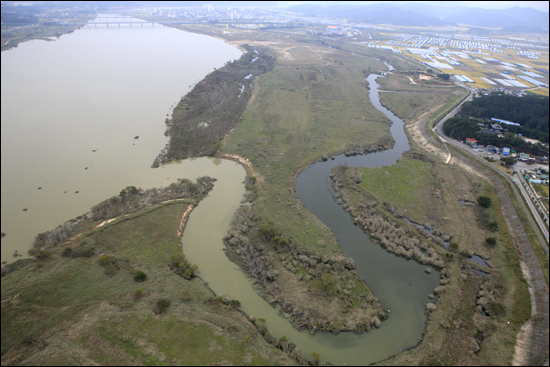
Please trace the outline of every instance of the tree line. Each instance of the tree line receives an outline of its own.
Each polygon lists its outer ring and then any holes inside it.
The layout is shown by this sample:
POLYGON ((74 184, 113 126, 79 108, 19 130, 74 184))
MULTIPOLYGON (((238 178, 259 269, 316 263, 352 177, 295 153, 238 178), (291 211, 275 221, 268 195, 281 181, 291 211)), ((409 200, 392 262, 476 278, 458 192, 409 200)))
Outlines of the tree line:
POLYGON ((521 126, 507 125, 502 126, 513 133, 520 133, 526 137, 540 140, 542 142, 549 143, 549 97, 545 96, 526 96, 519 98, 515 96, 507 95, 492 95, 477 98, 470 102, 465 103, 461 110, 461 114, 488 119, 495 118, 506 120, 520 124, 521 126))
POLYGON ((543 156, 548 154, 548 148, 539 143, 533 145, 512 133, 504 133, 503 137, 499 137, 496 135, 482 133, 477 119, 455 117, 446 121, 443 127, 444 133, 450 137, 457 140, 464 140, 467 138, 472 138, 478 141, 479 144, 488 145, 492 145, 500 148, 507 147, 518 152, 528 153, 537 156, 543 156))
POLYGON ((237 125, 249 99, 252 94, 252 83, 253 77, 272 70, 275 64, 275 56, 266 48, 254 48, 244 43, 245 52, 240 59, 229 62, 223 67, 209 74, 190 91, 187 95, 182 98, 174 110, 172 118, 166 120, 167 128, 166 134, 170 139, 167 147, 155 160, 152 167, 157 167, 161 164, 169 161, 200 156, 212 156, 221 148, 220 142, 227 133, 237 125))
POLYGON ((34 255, 40 248, 53 246, 69 238, 77 226, 83 222, 91 220, 95 221, 109 219, 117 217, 121 215, 135 213, 142 209, 153 206, 165 201, 184 198, 200 200, 213 188, 216 179, 208 176, 199 177, 196 182, 186 179, 180 179, 166 187, 160 188, 154 188, 146 190, 133 186, 129 186, 122 190, 118 196, 114 196, 92 207, 91 212, 68 221, 52 230, 38 234, 33 244, 34 248, 29 251, 29 254, 34 255))

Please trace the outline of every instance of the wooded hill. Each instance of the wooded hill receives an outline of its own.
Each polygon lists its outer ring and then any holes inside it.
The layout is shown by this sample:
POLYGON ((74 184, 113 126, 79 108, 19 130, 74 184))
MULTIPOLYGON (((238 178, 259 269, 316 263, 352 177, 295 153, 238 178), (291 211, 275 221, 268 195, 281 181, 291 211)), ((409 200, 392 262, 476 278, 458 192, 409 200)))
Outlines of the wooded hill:
POLYGON ((155 160, 152 167, 157 167, 161 164, 169 161, 199 156, 210 156, 215 154, 220 147, 219 141, 232 129, 237 125, 241 116, 252 93, 252 85, 253 77, 272 70, 275 64, 275 57, 267 48, 254 48, 246 44, 242 46, 247 52, 238 60, 227 62, 225 66, 209 74, 190 91, 187 95, 183 97, 174 110, 172 119, 166 119, 167 127, 166 135, 170 137, 169 145, 155 160))
POLYGON ((527 96, 519 98, 515 96, 507 95, 492 95, 474 99, 473 101, 465 103, 462 108, 461 114, 489 119, 496 118, 506 120, 520 124, 522 127, 511 125, 503 125, 503 127, 514 133, 520 133, 526 137, 549 143, 549 97, 545 96, 527 96))

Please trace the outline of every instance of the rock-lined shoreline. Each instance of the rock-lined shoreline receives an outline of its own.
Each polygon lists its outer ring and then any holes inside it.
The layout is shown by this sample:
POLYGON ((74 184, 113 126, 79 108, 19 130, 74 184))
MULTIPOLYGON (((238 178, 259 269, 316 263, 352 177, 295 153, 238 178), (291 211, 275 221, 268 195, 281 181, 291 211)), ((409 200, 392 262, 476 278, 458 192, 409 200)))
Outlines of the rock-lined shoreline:
MULTIPOLYGON (((333 182, 333 186, 337 193, 337 199, 338 203, 343 205, 345 210, 349 212, 352 217, 354 222, 358 225, 377 243, 390 252, 409 259, 413 259, 424 265, 429 265, 442 269, 445 265, 445 261, 432 246, 407 233, 407 231, 388 220, 378 213, 375 208, 378 204, 377 202, 365 200, 365 202, 359 203, 355 203, 350 199, 348 190, 354 190, 357 183, 345 175, 346 168, 342 166, 338 166, 333 169, 331 177, 333 182)), ((437 243, 444 243, 442 238, 431 234, 425 230, 421 230, 420 232, 424 237, 437 243)))

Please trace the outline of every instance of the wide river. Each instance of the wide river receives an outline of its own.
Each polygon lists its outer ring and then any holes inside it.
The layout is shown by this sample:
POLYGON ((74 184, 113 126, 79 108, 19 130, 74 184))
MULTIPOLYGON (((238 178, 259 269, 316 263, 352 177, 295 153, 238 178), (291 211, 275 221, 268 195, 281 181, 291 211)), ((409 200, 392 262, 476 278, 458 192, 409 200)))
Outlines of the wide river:
POLYGON ((164 186, 181 177, 195 178, 208 172, 201 167, 214 165, 185 163, 154 170, 149 167, 166 143, 164 120, 181 97, 190 90, 190 86, 226 62, 241 57, 241 50, 217 39, 156 25, 140 27, 99 27, 83 28, 52 42, 38 40, 26 42, 11 50, 2 52, 1 74, 1 231, 7 234, 1 241, 1 261, 12 261, 15 249, 25 256, 36 235, 90 210, 92 206, 118 193, 128 185, 145 188, 164 186))
POLYGON ((2 260, 13 260, 13 252, 27 253, 36 234, 89 210, 91 206, 115 194, 128 185, 146 188, 165 185, 181 177, 193 179, 203 174, 218 178, 212 193, 192 212, 182 240, 184 251, 191 261, 199 265, 201 276, 217 294, 227 294, 241 301, 243 310, 249 315, 264 318, 275 337, 286 335, 301 348, 306 356, 313 351, 321 353, 323 359, 333 363, 366 364, 381 360, 416 345, 425 327, 423 311, 429 295, 438 284, 438 272, 424 273, 425 266, 392 255, 371 242, 368 236, 354 226, 349 215, 332 200, 328 179, 332 166, 346 161, 348 165, 375 167, 393 164, 409 148, 402 122, 380 105, 374 75, 369 77, 371 101, 393 121, 392 133, 396 142, 395 148, 384 152, 348 158, 341 156, 334 160, 313 165, 301 174, 296 183, 297 194, 305 206, 331 228, 344 252, 356 261, 358 271, 390 314, 380 329, 362 335, 298 332, 254 291, 251 284, 235 264, 231 263, 224 254, 222 239, 244 192, 244 169, 233 162, 203 158, 169 165, 156 169, 149 168, 154 158, 165 145, 163 122, 183 93, 214 68, 240 56, 239 50, 216 39, 163 27, 114 27, 106 28, 81 29, 54 42, 32 41, 2 53, 2 230, 7 235, 2 240, 2 260))

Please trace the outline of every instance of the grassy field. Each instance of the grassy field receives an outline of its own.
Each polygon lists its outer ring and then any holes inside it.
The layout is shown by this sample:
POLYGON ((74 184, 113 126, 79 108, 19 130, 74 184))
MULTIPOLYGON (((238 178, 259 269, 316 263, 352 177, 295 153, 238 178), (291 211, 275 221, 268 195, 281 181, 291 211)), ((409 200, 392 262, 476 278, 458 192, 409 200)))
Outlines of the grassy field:
MULTIPOLYGON (((176 231, 187 203, 175 203, 142 211, 54 248, 50 256, 2 278, 2 364, 185 364, 195 365, 218 364, 295 364, 287 355, 269 345, 245 316, 232 307, 209 301, 213 294, 200 279, 186 280, 173 273, 167 265, 171 256, 177 254, 179 241, 176 231), (64 248, 86 248, 95 247, 94 257, 69 258, 60 256, 64 248), (171 299, 171 306, 165 314, 152 313, 159 298, 171 299), (111 266, 100 266, 98 252, 111 256, 111 266), (133 278, 138 270, 148 274, 145 282, 136 283, 133 278)), ((379 149, 392 146, 388 121, 369 101, 365 74, 386 68, 377 58, 388 61, 399 70, 419 67, 417 63, 383 51, 372 51, 361 46, 333 41, 303 40, 304 36, 270 32, 232 30, 206 25, 181 25, 180 28, 219 37, 231 42, 267 46, 277 53, 277 64, 274 70, 255 78, 253 95, 239 125, 222 142, 222 153, 238 154, 252 161, 258 196, 254 202, 263 222, 273 223, 293 244, 310 253, 324 255, 339 255, 341 251, 331 232, 301 204, 292 188, 295 174, 312 162, 355 148, 379 149)), ((423 343, 383 363, 398 364, 510 364, 518 328, 530 315, 529 297, 512 240, 507 230, 494 190, 478 178, 414 148, 394 166, 362 171, 363 186, 378 202, 391 201, 407 217, 416 222, 433 225, 437 230, 452 234, 460 250, 471 251, 491 260, 491 274, 484 282, 462 268, 474 264, 458 256, 448 262, 449 280, 446 293, 437 303, 438 311, 431 315, 423 343), (475 208, 458 204, 459 198, 474 202, 480 193, 491 197, 493 205, 485 214, 500 227, 499 233, 489 233, 479 225, 482 216, 475 208), (487 290, 500 290, 495 296, 504 309, 504 313, 485 318, 475 309, 475 301, 483 287, 487 290), (472 342, 478 332, 486 333, 481 352, 470 353, 472 342), (485 246, 486 235, 497 236, 498 247, 485 246)), ((425 114, 437 115, 463 96, 462 89, 410 85, 407 78, 391 76, 383 79, 385 88, 412 92, 407 94, 385 94, 382 101, 407 120, 414 120, 425 114)))
POLYGON ((396 165, 386 167, 370 169, 364 169, 361 178, 362 179, 361 186, 380 198, 386 198, 396 205, 404 211, 411 212, 411 220, 418 222, 422 222, 428 220, 428 215, 438 200, 429 192, 425 196, 426 188, 430 187, 435 190, 434 179, 431 174, 432 168, 432 163, 411 159, 400 159, 396 165))
MULTIPOLYGON (((536 255, 547 285, 549 284, 549 263, 548 256, 543 246, 531 225, 528 218, 510 185, 506 182, 504 178, 500 178, 509 196, 517 214, 517 215, 534 250, 536 255)), ((458 149, 452 149, 454 155, 463 156, 467 157, 467 154, 458 149)), ((527 207, 527 203, 523 205, 527 207)))
POLYGON ((367 84, 362 71, 370 67, 379 69, 383 67, 377 60, 341 52, 336 52, 320 46, 282 43, 270 46, 278 53, 278 63, 274 70, 259 77, 257 81, 258 93, 244 115, 241 124, 223 140, 222 152, 241 155, 251 159, 259 184, 259 197, 256 205, 260 205, 263 218, 276 224, 289 239, 310 251, 324 253, 340 253, 331 232, 303 207, 296 196, 291 191, 295 172, 311 162, 319 160, 322 155, 335 155, 355 147, 369 147, 375 150, 379 145, 390 146, 393 142, 389 135, 388 120, 372 106, 368 98, 367 84))
MULTIPOLYGON (((380 99, 382 104, 393 112, 397 116, 401 118, 406 123, 410 123, 426 113, 432 111, 440 106, 446 106, 453 102, 457 97, 461 97, 464 93, 464 89, 460 88, 433 88, 421 87, 425 89, 425 92, 393 93, 380 93, 380 99)), ((430 117, 425 115, 424 118, 430 117)))
POLYGON ((549 88, 533 88, 535 89, 528 90, 527 93, 532 94, 540 95, 549 96, 549 88))
POLYGON ((206 302, 214 295, 199 278, 189 281, 172 272, 167 265, 170 255, 178 253, 178 238, 176 234, 186 203, 174 203, 142 211, 51 249, 51 257, 31 264, 2 278, 2 364, 44 364, 48 365, 81 364, 125 365, 133 364, 168 365, 252 364, 256 365, 287 364, 295 363, 288 356, 270 345, 258 334, 254 325, 240 312, 228 306, 206 302), (71 258, 60 255, 68 247, 74 249, 95 246, 95 256, 71 258), (170 308, 163 314, 152 313, 159 298, 171 299, 170 308), (100 265, 99 256, 101 252, 117 260, 113 270, 100 265), (138 269, 147 274, 147 280, 137 283, 132 277, 138 269))
POLYGON ((442 232, 454 235, 452 240, 465 250, 477 251, 480 256, 485 257, 489 256, 487 249, 483 246, 484 240, 483 232, 477 228, 477 219, 474 207, 461 205, 459 201, 475 202, 480 193, 481 187, 483 181, 477 177, 442 163, 439 159, 427 155, 417 148, 413 148, 400 159, 396 165, 380 168, 366 169, 359 169, 358 175, 362 177, 361 186, 377 199, 381 203, 390 202, 396 205, 398 213, 417 223, 429 225, 442 232))
MULTIPOLYGON (((459 245, 453 258, 447 258, 446 272, 451 280, 446 285, 447 291, 437 300, 437 311, 432 313, 422 342, 417 348, 402 353, 381 363, 391 365, 417 364, 444 365, 471 364, 475 365, 498 364, 508 364, 513 357, 516 334, 523 323, 530 318, 530 303, 528 289, 522 274, 513 240, 508 231, 494 188, 478 177, 451 165, 446 165, 437 159, 426 155, 413 144, 413 148, 395 166, 369 169, 347 168, 348 174, 361 177, 360 188, 368 193, 368 197, 378 202, 377 208, 384 208, 383 203, 395 203, 397 215, 402 215, 418 223, 432 225, 434 230, 453 235, 451 242, 459 245), (492 293, 505 310, 502 314, 485 317, 475 310, 479 292, 499 288, 499 292, 492 293), (457 253, 461 251, 473 252, 486 259, 490 259, 491 269, 484 269, 492 274, 484 279, 474 275, 464 268, 476 265, 457 253), (462 199, 475 202, 478 195, 488 195, 493 203, 487 212, 477 207, 459 205, 458 200, 462 199), (485 334, 480 350, 476 353, 471 353, 473 341, 479 331, 485 334), (489 217, 499 228, 497 232, 492 232, 484 227, 482 217, 489 217), (488 246, 484 239, 490 236, 497 237, 497 246, 488 246)), ((384 209, 379 209, 380 214, 412 230, 406 223, 388 214, 384 209)))
POLYGON ((549 195, 549 186, 540 184, 541 185, 536 184, 532 184, 538 194, 544 196, 544 197, 548 197, 549 195))

